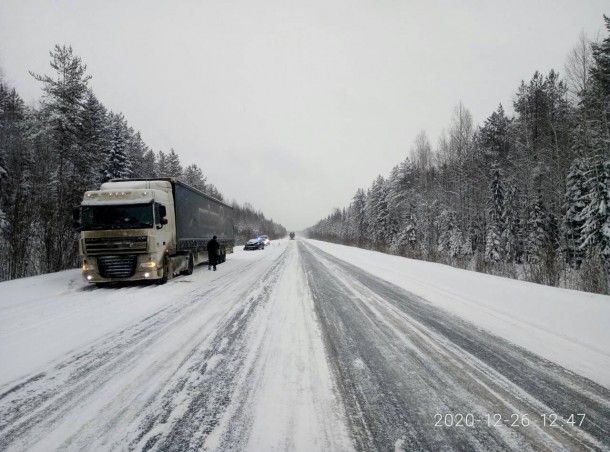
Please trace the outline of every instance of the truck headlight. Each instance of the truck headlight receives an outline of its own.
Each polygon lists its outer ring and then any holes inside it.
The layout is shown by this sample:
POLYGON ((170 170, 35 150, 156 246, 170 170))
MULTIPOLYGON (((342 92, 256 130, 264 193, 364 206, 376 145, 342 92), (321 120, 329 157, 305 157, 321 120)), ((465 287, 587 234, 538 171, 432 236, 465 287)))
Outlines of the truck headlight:
POLYGON ((141 263, 140 266, 142 268, 155 268, 156 266, 156 262, 152 261, 148 261, 150 262, 141 263))
POLYGON ((84 272, 94 270, 94 266, 92 264, 84 262, 82 266, 82 271, 84 272))

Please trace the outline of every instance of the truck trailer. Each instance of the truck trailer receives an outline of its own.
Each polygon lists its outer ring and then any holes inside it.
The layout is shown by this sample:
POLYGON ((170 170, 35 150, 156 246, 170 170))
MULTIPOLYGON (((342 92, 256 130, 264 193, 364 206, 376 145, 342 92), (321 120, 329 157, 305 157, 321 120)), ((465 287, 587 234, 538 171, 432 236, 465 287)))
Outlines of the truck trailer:
POLYGON ((161 285, 178 273, 191 275, 195 266, 208 260, 207 243, 215 234, 220 245, 219 263, 226 261, 226 255, 234 251, 234 208, 173 178, 154 179, 134 179, 114 180, 102 184, 99 190, 85 192, 80 208, 75 210, 75 225, 80 231, 79 248, 83 263, 82 267, 84 281, 102 286, 112 282, 127 281, 155 281, 161 285))

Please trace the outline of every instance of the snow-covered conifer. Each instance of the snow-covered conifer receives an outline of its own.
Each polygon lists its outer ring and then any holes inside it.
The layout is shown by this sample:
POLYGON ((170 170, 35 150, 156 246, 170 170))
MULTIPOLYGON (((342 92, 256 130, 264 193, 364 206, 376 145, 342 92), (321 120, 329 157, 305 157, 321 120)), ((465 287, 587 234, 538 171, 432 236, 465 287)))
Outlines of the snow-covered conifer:
POLYGON ((505 260, 509 262, 514 262, 521 254, 519 238, 520 234, 520 223, 517 205, 517 191, 512 181, 509 180, 504 183, 505 187, 505 195, 503 221, 503 227, 502 238, 505 260))
POLYGON ((539 262, 544 250, 545 245, 548 241, 547 226, 547 218, 540 194, 538 195, 535 201, 531 206, 527 228, 527 235, 525 239, 525 251, 528 261, 534 263, 539 262))
POLYGON ((139 169, 139 173, 140 177, 145 178, 152 178, 156 177, 156 157, 154 153, 151 149, 147 147, 147 149, 143 157, 141 165, 139 169))
POLYGON ((90 88, 87 92, 83 106, 79 136, 81 151, 75 158, 75 163, 81 176, 81 190, 86 190, 96 188, 99 184, 105 163, 105 159, 109 152, 111 132, 111 123, 104 105, 98 99, 90 88))
POLYGON ((503 242, 503 237, 505 233, 505 192, 502 173, 498 164, 494 162, 491 169, 491 193, 489 205, 489 219, 487 223, 486 245, 485 252, 487 258, 492 261, 499 261, 504 258, 505 250, 503 242))
POLYGON ((597 252, 605 257, 610 274, 610 160, 605 159, 601 151, 592 161, 585 176, 586 178, 584 191, 585 205, 581 213, 581 218, 584 223, 582 227, 582 240, 581 249, 587 250, 589 253, 597 252))
POLYGON ((179 157, 176 153, 172 147, 169 153, 166 157, 166 176, 171 177, 179 178, 182 177, 183 169, 181 165, 179 157))
POLYGON ((139 131, 135 132, 133 128, 129 127, 127 135, 127 154, 132 166, 132 173, 131 177, 138 178, 149 178, 154 176, 154 167, 150 159, 150 155, 147 155, 150 150, 143 140, 139 131))
POLYGON ((155 177, 168 177, 171 175, 168 173, 167 164, 167 155, 163 151, 159 151, 157 155, 155 177))
POLYGON ((113 179, 118 179, 129 178, 132 172, 131 165, 127 153, 128 138, 127 131, 127 126, 122 113, 116 114, 111 112, 109 116, 111 123, 111 133, 110 137, 109 150, 103 172, 103 179, 106 181, 113 179))
POLYGON ((367 212, 369 231, 369 235, 373 242, 378 246, 382 246, 388 243, 392 238, 390 215, 387 200, 388 185, 383 177, 379 175, 372 184, 370 191, 370 195, 367 200, 367 212))
POLYGON ((366 207, 367 203, 366 194, 363 189, 359 188, 356 192, 353 198, 350 210, 349 223, 350 237, 358 244, 362 245, 366 239, 366 232, 368 228, 368 224, 366 214, 366 207))
POLYGON ((583 159, 577 157, 572 164, 567 179, 564 207, 566 211, 561 226, 561 232, 564 252, 568 261, 579 268, 581 262, 583 253, 581 247, 583 243, 583 230, 584 220, 582 214, 586 202, 585 193, 586 174, 587 168, 583 159))
POLYGON ((459 256, 461 254, 463 247, 463 236, 458 226, 455 212, 447 209, 443 209, 437 221, 437 225, 439 232, 438 245, 437 249, 439 252, 443 252, 453 257, 459 256))
POLYGON ((205 183, 206 179, 201 170, 195 163, 186 167, 180 179, 185 183, 193 187, 205 192, 206 185, 205 183))
POLYGON ((508 157, 511 145, 509 130, 510 124, 510 120, 506 115, 502 105, 500 104, 497 110, 490 115, 486 120, 483 126, 479 130, 478 138, 488 158, 497 161, 505 161, 508 157))

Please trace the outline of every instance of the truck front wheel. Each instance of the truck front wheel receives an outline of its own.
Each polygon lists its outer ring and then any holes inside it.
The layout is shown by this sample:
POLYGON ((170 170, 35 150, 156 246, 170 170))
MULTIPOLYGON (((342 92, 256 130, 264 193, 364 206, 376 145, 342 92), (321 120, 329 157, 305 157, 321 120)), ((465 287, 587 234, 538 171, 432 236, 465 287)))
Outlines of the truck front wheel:
POLYGON ((185 275, 191 275, 193 274, 194 266, 194 259, 192 254, 189 254, 188 257, 188 261, 187 268, 184 272, 185 275))
POLYGON ((163 275, 158 281, 157 279, 157 284, 161 285, 165 284, 168 280, 169 279, 170 265, 170 261, 168 257, 166 257, 163 262, 163 275))

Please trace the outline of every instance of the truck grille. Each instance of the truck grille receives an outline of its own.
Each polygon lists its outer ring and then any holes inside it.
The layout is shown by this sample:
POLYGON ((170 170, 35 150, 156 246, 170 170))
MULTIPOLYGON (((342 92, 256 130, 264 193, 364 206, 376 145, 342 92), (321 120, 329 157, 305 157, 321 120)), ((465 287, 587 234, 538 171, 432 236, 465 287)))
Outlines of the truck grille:
POLYGON ((127 253, 132 254, 145 253, 147 249, 147 236, 138 236, 134 237, 123 237, 101 238, 86 238, 85 241, 86 254, 91 255, 96 255, 112 253, 127 253))
POLYGON ((101 256, 97 258, 100 275, 105 278, 119 277, 123 278, 133 276, 136 268, 137 256, 128 256, 122 255, 120 256, 101 256))

